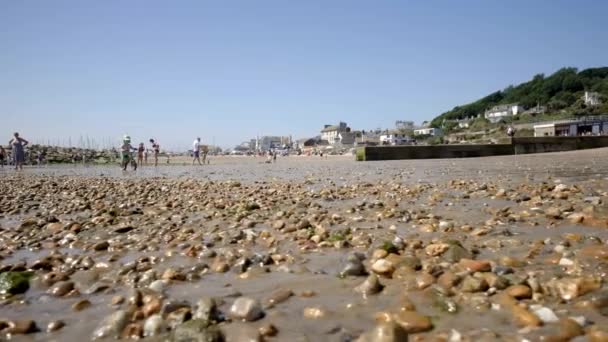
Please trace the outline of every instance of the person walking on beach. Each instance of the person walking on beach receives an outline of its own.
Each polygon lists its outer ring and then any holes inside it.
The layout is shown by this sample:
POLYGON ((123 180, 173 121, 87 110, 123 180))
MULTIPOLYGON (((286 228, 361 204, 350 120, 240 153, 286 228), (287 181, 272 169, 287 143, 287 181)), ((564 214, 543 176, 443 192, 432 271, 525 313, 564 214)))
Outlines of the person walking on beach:
POLYGON ((139 165, 143 165, 144 159, 145 147, 143 142, 141 143, 140 143, 137 150, 138 152, 138 163, 139 165))
POLYGON ((149 140, 152 145, 152 149, 154 154, 154 166, 158 166, 158 158, 160 151, 160 145, 153 139, 151 139, 149 140))
POLYGON ((1 144, 0 147, 0 167, 3 168, 5 163, 5 161, 7 158, 7 153, 3 146, 1 144))
POLYGON ((201 149, 200 142, 201 141, 200 137, 198 137, 194 140, 193 145, 193 158, 192 165, 194 165, 197 160, 198 162, 199 163, 197 164, 202 165, 200 158, 200 147, 201 149))
POLYGON ((9 143, 12 147, 12 152, 15 166, 15 170, 23 169, 23 165, 25 161, 25 154, 24 147, 30 143, 28 141, 20 137, 18 132, 14 132, 14 138, 9 141, 9 143))
POLYGON ((130 141, 131 143, 131 139, 128 135, 123 138, 123 143, 121 147, 122 167, 123 170, 126 171, 128 165, 130 164, 132 165, 134 172, 137 168, 137 164, 132 162, 134 161, 132 156, 131 151, 136 151, 137 149, 131 146, 130 141))

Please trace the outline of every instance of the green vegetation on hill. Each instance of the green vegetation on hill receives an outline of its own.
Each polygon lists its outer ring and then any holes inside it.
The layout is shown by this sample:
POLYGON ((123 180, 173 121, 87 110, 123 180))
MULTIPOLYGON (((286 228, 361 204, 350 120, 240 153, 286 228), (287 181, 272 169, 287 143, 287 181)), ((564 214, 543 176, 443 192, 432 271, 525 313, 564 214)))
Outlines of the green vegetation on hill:
POLYGON ((603 113, 608 113, 608 67, 586 69, 579 72, 576 68, 563 68, 548 77, 541 74, 536 75, 529 81, 516 86, 510 86, 501 91, 497 91, 474 102, 454 108, 438 116, 431 121, 431 127, 441 127, 444 120, 455 120, 469 118, 482 114, 488 109, 496 105, 516 103, 527 109, 540 105, 546 107, 548 115, 591 115, 603 113), (601 106, 591 107, 585 106, 583 98, 585 91, 595 92, 599 93, 602 101, 601 106))

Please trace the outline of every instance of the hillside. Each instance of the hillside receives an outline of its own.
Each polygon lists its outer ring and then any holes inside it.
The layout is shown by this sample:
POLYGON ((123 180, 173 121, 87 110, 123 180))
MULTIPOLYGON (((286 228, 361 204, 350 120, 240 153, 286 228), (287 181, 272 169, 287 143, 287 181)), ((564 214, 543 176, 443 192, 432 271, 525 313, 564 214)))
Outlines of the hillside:
POLYGON ((535 75, 530 81, 514 86, 509 86, 503 90, 497 91, 469 104, 458 106, 438 116, 431 121, 431 127, 441 127, 445 120, 455 120, 476 117, 491 107, 502 104, 518 103, 527 109, 540 105, 546 107, 546 113, 544 117, 571 115, 591 115, 603 113, 608 113, 608 67, 586 69, 579 72, 576 68, 563 68, 546 78, 544 74, 535 75), (583 101, 584 91, 598 92, 603 103, 596 107, 587 107, 583 101))

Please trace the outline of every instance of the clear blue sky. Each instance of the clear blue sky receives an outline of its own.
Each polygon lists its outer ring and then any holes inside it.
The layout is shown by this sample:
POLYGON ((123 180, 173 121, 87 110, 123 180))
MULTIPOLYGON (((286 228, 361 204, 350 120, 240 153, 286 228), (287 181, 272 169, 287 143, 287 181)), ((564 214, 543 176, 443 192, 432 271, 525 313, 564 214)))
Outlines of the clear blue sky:
POLYGON ((528 80, 536 73, 551 73, 564 66, 583 68, 608 65, 608 1, 535 0, 499 1, 490 0, 428 1, 311 0, 173 1, 138 0, 122 1, 51 1, 0 1, 0 136, 7 141, 15 129, 31 140, 72 138, 73 143, 82 135, 101 141, 109 138, 116 140, 127 131, 138 142, 153 136, 170 149, 187 149, 195 136, 229 147, 256 135, 292 135, 297 138, 317 135, 323 124, 346 120, 354 129, 390 128, 398 118, 421 122, 452 108, 513 84, 528 80))

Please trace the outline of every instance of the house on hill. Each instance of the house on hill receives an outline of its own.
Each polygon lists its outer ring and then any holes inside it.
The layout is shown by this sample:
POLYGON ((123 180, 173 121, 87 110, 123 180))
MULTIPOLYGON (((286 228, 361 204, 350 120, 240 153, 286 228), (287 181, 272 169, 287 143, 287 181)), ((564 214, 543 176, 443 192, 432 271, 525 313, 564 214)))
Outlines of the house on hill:
POLYGON ((518 104, 504 104, 495 106, 488 110, 484 113, 484 117, 492 123, 496 123, 508 117, 515 116, 524 112, 524 108, 518 104))
POLYGON ((599 93, 595 92, 591 92, 585 91, 583 98, 585 105, 588 106, 592 107, 593 106, 597 106, 601 104, 600 95, 599 93))

